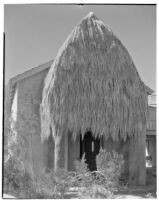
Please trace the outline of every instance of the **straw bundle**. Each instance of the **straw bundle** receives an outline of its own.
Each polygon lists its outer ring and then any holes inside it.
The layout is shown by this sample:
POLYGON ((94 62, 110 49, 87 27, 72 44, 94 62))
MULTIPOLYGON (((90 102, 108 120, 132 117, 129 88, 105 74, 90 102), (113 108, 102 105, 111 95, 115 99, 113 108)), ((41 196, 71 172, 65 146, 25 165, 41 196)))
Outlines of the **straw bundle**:
POLYGON ((43 90, 42 101, 40 108, 41 118, 41 136, 42 140, 47 139, 51 133, 54 138, 59 135, 66 134, 71 131, 75 139, 78 133, 83 136, 87 130, 91 130, 93 135, 96 137, 105 136, 106 138, 111 137, 114 141, 118 141, 120 139, 126 140, 127 137, 132 136, 137 137, 142 134, 145 129, 146 124, 147 98, 143 82, 142 82, 129 54, 118 38, 113 34, 111 30, 92 13, 90 13, 77 25, 61 48, 52 65, 46 77, 43 90))

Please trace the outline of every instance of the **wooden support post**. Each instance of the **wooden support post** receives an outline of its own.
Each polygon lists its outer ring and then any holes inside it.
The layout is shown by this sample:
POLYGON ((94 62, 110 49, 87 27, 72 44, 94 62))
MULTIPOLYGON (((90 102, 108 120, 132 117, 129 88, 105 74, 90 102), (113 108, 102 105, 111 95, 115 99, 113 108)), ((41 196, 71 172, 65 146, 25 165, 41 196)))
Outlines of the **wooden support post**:
POLYGON ((65 157, 64 155, 65 159, 64 166, 65 166, 65 170, 68 170, 68 135, 69 134, 65 133, 65 157))

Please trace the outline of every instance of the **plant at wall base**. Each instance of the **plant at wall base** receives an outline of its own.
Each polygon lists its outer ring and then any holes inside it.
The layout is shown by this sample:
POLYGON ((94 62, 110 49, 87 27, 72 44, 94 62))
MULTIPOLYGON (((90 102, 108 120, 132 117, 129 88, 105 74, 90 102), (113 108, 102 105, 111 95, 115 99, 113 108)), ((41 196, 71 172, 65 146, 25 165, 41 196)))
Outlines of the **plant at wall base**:
POLYGON ((81 176, 81 187, 78 192, 78 197, 81 198, 112 198, 114 194, 118 191, 119 187, 119 179, 121 175, 121 170, 124 162, 123 160, 123 156, 114 151, 111 152, 111 153, 101 149, 99 154, 97 155, 96 159, 97 167, 97 171, 93 172, 88 171, 84 172, 85 170, 85 165, 86 165, 82 160, 81 162, 77 168, 77 173, 81 174, 81 170, 78 171, 78 169, 82 169, 81 165, 83 165, 83 169, 84 175, 81 176), (87 185, 83 184, 87 182, 87 185))
POLYGON ((69 187, 70 188, 76 182, 74 178, 75 177, 75 173, 73 172, 69 172, 65 170, 60 168, 57 173, 55 170, 45 172, 44 171, 38 179, 37 178, 36 190, 37 196, 42 196, 45 198, 61 199, 68 198, 69 187))
POLYGON ((13 195, 17 197, 24 198, 31 198, 32 195, 34 191, 32 190, 34 189, 32 179, 29 175, 24 169, 21 162, 19 160, 18 161, 16 157, 13 156, 9 158, 9 160, 5 163, 4 168, 4 174, 3 178, 4 182, 4 193, 12 194, 13 195))
POLYGON ((36 194, 37 192, 38 196, 42 196, 45 198, 50 198, 57 199, 55 198, 61 199, 66 198, 70 198, 70 188, 79 187, 87 187, 91 182, 90 178, 89 180, 89 175, 90 173, 88 169, 87 170, 87 166, 85 163, 84 155, 83 158, 82 157, 81 161, 77 161, 75 165, 76 165, 76 172, 69 171, 59 168, 58 171, 52 170, 46 172, 46 171, 41 174, 41 177, 38 178, 36 186, 36 194))
POLYGON ((58 169, 58 173, 54 170, 46 171, 41 174, 41 177, 38 178, 36 184, 36 189, 35 193, 37 198, 48 198, 59 199, 76 197, 77 198, 112 198, 114 194, 118 189, 119 183, 119 178, 121 173, 121 169, 123 162, 123 156, 115 152, 109 153, 102 149, 97 157, 97 171, 93 172, 89 171, 86 164, 84 154, 80 161, 75 161, 76 171, 74 172, 70 172, 63 169, 58 169), (70 189, 74 190, 76 192, 70 196, 70 189))
POLYGON ((77 185, 79 187, 88 187, 93 180, 92 179, 91 173, 88 168, 86 162, 85 157, 85 153, 84 153, 80 161, 78 160, 79 161, 75 161, 75 165, 76 173, 74 179, 75 177, 74 185, 77 185))
POLYGON ((32 109, 29 102, 26 102, 19 108, 18 113, 18 120, 13 119, 13 117, 10 117, 10 123, 8 123, 7 128, 8 129, 7 154, 8 154, 4 162, 4 174, 3 179, 4 183, 3 185, 4 193, 7 193, 12 194, 18 197, 25 198, 31 198, 34 192, 35 184, 35 178, 33 170, 33 160, 32 153, 33 155, 32 142, 32 137, 35 131, 35 129, 39 122, 37 117, 32 113, 32 109))
POLYGON ((118 154, 118 153, 114 151, 110 152, 108 152, 104 149, 101 149, 99 154, 98 154, 96 158, 97 168, 100 171, 104 173, 104 177, 106 177, 108 181, 109 180, 117 184, 118 184, 120 176, 122 171, 122 167, 124 163, 123 156, 122 154, 118 154))
POLYGON ((120 178, 122 170, 122 167, 124 163, 123 156, 123 155, 118 153, 114 151, 111 152, 107 152, 105 149, 101 149, 99 154, 97 155, 96 160, 97 165, 97 169, 100 173, 99 175, 102 179, 102 185, 104 185, 104 188, 111 192, 113 194, 118 191, 118 190, 120 186, 120 178), (100 175, 101 173, 102 175, 102 176, 100 175), (103 175, 103 179, 102 177, 103 175))

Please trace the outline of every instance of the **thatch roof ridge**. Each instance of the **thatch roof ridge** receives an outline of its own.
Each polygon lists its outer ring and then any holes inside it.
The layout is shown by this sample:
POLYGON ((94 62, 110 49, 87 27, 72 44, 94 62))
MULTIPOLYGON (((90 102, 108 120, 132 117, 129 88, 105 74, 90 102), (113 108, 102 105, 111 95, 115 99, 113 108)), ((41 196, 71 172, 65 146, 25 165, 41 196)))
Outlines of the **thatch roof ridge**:
POLYGON ((146 92, 143 84, 131 58, 128 52, 119 39, 114 35, 112 31, 107 28, 93 13, 88 15, 75 27, 58 53, 46 78, 44 87, 40 113, 41 113, 41 134, 42 140, 48 138, 51 132, 54 138, 57 134, 62 134, 65 132, 71 132, 75 136, 80 133, 84 135, 86 130, 90 129, 95 137, 104 135, 106 138, 111 137, 115 140, 125 139, 130 136, 138 136, 144 133, 146 126, 146 115, 147 107, 146 92))
POLYGON ((116 37, 113 33, 109 26, 104 24, 102 21, 97 18, 93 12, 91 12, 81 20, 75 27, 68 36, 64 43, 63 44, 60 48, 56 57, 55 62, 59 62, 57 60, 61 55, 61 54, 67 47, 70 43, 75 42, 73 41, 77 38, 75 37, 78 37, 81 27, 85 22, 93 21, 93 24, 95 21, 97 25, 99 22, 99 25, 104 27, 109 33, 110 34, 115 36, 113 37, 116 37))

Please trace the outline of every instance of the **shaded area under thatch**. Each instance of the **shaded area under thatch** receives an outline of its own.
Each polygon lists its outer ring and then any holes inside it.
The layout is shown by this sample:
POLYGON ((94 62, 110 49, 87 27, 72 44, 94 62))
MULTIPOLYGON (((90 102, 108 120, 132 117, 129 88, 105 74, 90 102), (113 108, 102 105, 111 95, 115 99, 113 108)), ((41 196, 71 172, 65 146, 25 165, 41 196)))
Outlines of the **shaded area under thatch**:
POLYGON ((143 82, 142 82, 129 54, 118 38, 114 35, 110 29, 92 13, 90 13, 78 24, 68 37, 68 38, 58 53, 49 71, 45 80, 40 110, 41 116, 41 136, 42 140, 47 139, 51 133, 55 137, 62 134, 71 132, 75 138, 80 133, 84 136, 85 132, 90 129, 95 137, 104 135, 107 139, 110 136, 114 141, 118 141, 120 139, 126 140, 127 137, 132 136, 138 137, 140 135, 145 134, 147 105, 147 97, 143 82))

